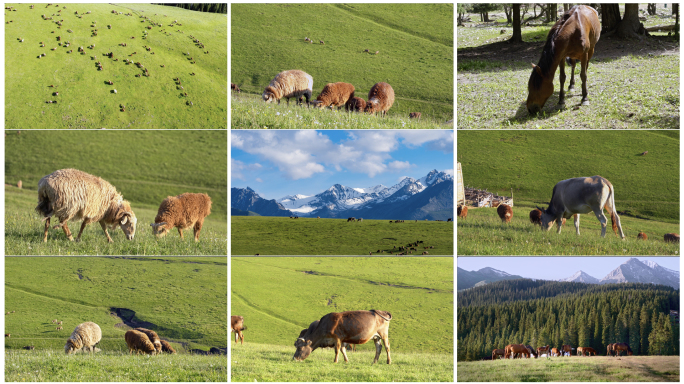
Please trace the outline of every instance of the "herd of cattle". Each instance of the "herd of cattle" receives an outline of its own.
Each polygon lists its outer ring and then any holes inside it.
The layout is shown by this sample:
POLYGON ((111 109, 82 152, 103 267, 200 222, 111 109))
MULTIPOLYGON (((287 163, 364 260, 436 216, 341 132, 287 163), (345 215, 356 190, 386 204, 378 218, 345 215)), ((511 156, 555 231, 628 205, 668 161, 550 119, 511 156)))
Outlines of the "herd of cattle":
MULTIPOLYGON (((378 361, 384 344, 387 356, 387 364, 391 364, 389 336, 388 335, 389 323, 392 319, 391 313, 378 310, 368 311, 349 311, 338 313, 330 313, 311 323, 308 328, 301 331, 294 345, 296 350, 292 360, 297 361, 304 361, 316 348, 335 348, 335 354, 334 363, 338 362, 340 350, 346 363, 349 361, 346 353, 347 349, 355 349, 355 344, 364 344, 372 339, 375 344, 376 352, 373 364, 378 361)), ((245 329, 243 316, 231 316, 231 332, 235 332, 235 343, 240 339, 243 345, 245 336, 241 333, 245 329)))
MULTIPOLYGON (((537 207, 529 213, 530 222, 535 225, 539 225, 542 230, 550 230, 555 222, 558 235, 567 219, 573 217, 576 234, 580 235, 579 227, 580 223, 580 214, 594 213, 600 222, 602 228, 601 237, 605 237, 607 225, 607 219, 603 212, 605 208, 611 216, 612 229, 623 241, 625 237, 615 205, 614 198, 614 188, 608 180, 600 176, 582 177, 569 179, 558 182, 553 189, 551 200, 547 209, 537 207)), ((503 223, 510 223, 513 216, 513 210, 511 206, 501 203, 497 208, 497 213, 503 223)), ((669 233, 664 235, 664 242, 679 243, 679 233, 669 233)), ((468 207, 460 204, 457 208, 457 214, 460 219, 467 219, 468 207)), ((636 238, 640 240, 647 240, 648 236, 641 231, 636 238)))
MULTIPOLYGON (((491 360, 495 360, 499 358, 509 359, 514 358, 525 358, 553 357, 568 357, 572 355, 572 351, 576 349, 569 345, 564 345, 559 348, 550 348, 549 345, 539 347, 535 349, 528 345, 518 344, 509 344, 503 349, 494 349, 492 352, 491 360)), ((626 355, 633 355, 633 352, 627 343, 614 343, 607 346, 607 356, 611 356, 615 357, 619 356, 621 351, 625 351, 626 355)), ((597 355, 597 351, 593 348, 589 347, 577 347, 576 352, 577 356, 586 356, 597 355)))

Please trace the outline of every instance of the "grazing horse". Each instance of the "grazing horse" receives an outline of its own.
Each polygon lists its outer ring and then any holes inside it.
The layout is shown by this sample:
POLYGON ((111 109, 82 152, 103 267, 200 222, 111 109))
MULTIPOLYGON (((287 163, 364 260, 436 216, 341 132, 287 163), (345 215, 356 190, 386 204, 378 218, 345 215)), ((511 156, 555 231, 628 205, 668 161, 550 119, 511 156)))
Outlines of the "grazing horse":
POLYGON ((554 356, 559 356, 559 350, 556 348, 552 348, 551 351, 551 355, 554 356))
POLYGON ((613 231, 624 240, 625 236, 621 226, 620 219, 617 213, 614 198, 614 188, 608 180, 600 176, 572 178, 560 181, 553 188, 551 200, 547 209, 536 207, 542 211, 541 222, 541 229, 549 231, 556 222, 558 227, 557 233, 560 234, 562 226, 562 218, 569 218, 573 216, 577 235, 580 235, 579 226, 580 214, 593 212, 601 223, 602 230, 601 237, 605 237, 607 223, 607 219, 603 212, 604 208, 610 213, 613 231))
POLYGON ((503 357, 505 353, 505 350, 503 349, 494 349, 492 352, 492 360, 495 360, 497 356, 498 358, 499 356, 503 357))
POLYGON ((616 354, 616 356, 619 356, 620 352, 621 351, 625 351, 629 356, 633 355, 633 353, 631 349, 627 343, 616 343, 612 345, 613 352, 614 350, 616 354))
POLYGON ((585 354, 588 354, 590 357, 592 353, 596 356, 596 352, 593 348, 589 347, 578 347, 577 350, 577 355, 586 356, 585 354))
POLYGON ((537 353, 537 357, 541 356, 544 353, 548 354, 550 350, 548 345, 543 347, 538 347, 536 351, 537 353))
POLYGON ((553 94, 554 88, 553 82, 556 70, 560 64, 560 80, 559 105, 563 106, 565 102, 564 82, 566 78, 565 71, 565 62, 567 57, 572 69, 568 92, 574 88, 574 72, 577 59, 581 62, 582 98, 581 105, 588 105, 587 76, 588 61, 592 58, 595 46, 599 39, 601 31, 601 26, 597 11, 590 6, 578 5, 566 12, 550 30, 538 65, 532 64, 533 70, 528 83, 527 110, 532 115, 537 114, 543 107, 549 97, 553 94))
POLYGON ((566 352, 571 355, 572 348, 571 345, 563 345, 562 348, 563 357, 565 353, 566 352))
POLYGON ((538 356, 539 355, 535 355, 535 351, 531 346, 527 345, 525 346, 528 351, 529 352, 531 357, 537 358, 538 356))
POLYGON ((614 344, 608 344, 607 347, 607 356, 613 356, 613 346, 616 344, 612 343, 614 344))

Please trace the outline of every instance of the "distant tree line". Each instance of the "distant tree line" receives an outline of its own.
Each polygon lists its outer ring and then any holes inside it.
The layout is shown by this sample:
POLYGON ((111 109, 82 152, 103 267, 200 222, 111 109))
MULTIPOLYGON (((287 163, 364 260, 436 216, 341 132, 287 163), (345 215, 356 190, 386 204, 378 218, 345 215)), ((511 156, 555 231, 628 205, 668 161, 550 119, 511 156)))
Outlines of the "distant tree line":
POLYGON ((592 347, 605 356, 608 343, 627 342, 635 355, 679 355, 679 291, 669 287, 644 284, 620 284, 592 285, 579 283, 539 282, 528 280, 510 280, 497 282, 486 286, 458 292, 457 339, 457 360, 470 361, 490 357, 493 349, 502 348, 509 344, 525 344, 535 348, 547 345, 558 348, 565 344, 577 347, 592 347), (505 298, 502 302, 493 304, 496 296, 505 298), (587 288, 580 289, 581 284, 587 288))
POLYGON ((164 3, 166 4, 157 3, 157 5, 169 6, 173 6, 195 11, 216 13, 220 13, 227 14, 228 3, 186 3, 170 4, 164 3))

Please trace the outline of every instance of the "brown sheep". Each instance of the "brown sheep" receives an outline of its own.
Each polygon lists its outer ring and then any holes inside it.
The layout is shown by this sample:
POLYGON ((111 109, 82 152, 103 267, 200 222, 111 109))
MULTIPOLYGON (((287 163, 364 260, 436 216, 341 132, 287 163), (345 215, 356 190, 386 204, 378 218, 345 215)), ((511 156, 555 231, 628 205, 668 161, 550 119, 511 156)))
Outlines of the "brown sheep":
POLYGON ((497 212, 502 221, 502 223, 510 223, 513 215, 513 212, 511 207, 505 204, 500 204, 497 208, 497 212))
POLYGON ((648 239, 648 236, 643 232, 639 232, 637 236, 637 239, 646 240, 648 239))
POLYGON ((155 348, 154 346, 145 333, 138 331, 134 330, 130 330, 125 333, 125 340, 127 344, 129 350, 129 354, 132 354, 133 351, 136 351, 136 356, 140 352, 146 353, 151 355, 155 355, 155 348))
POLYGON ((300 70, 289 70, 278 73, 266 88, 262 94, 262 100, 268 103, 277 101, 280 105, 280 99, 285 97, 289 106, 289 99, 292 98, 299 100, 301 96, 305 96, 307 105, 312 96, 313 78, 308 74, 300 70))
MULTIPOLYGON (((64 348, 66 354, 70 354, 82 349, 92 352, 95 352, 95 345, 99 343, 102 337, 102 333, 100 327, 96 324, 92 322, 85 322, 76 327, 67 341, 64 348)), ((61 326, 56 329, 61 330, 61 326)))
POLYGON ((540 225, 541 227, 541 217, 542 213, 541 210, 537 209, 533 209, 535 210, 530 211, 529 218, 530 218, 530 222, 535 225, 540 225))
POLYGON ((669 234, 665 234, 664 237, 665 242, 668 242, 679 243, 679 234, 675 233, 667 233, 669 234))
POLYGON ((387 83, 383 82, 379 82, 374 85, 369 92, 368 97, 368 101, 364 110, 366 112, 373 114, 380 112, 384 118, 387 112, 392 106, 395 100, 394 92, 391 86, 387 83))
POLYGON ((464 205, 457 207, 457 214, 459 218, 466 219, 467 217, 468 211, 468 207, 464 205))
POLYGON ((162 348, 162 352, 165 352, 171 354, 175 354, 176 352, 172 347, 170 343, 165 340, 160 340, 162 348))
POLYGON ((169 196, 160 205, 157 216, 155 218, 155 223, 151 224, 156 237, 164 237, 173 227, 177 227, 180 236, 183 240, 183 229, 194 228, 194 240, 199 242, 199 236, 205 217, 210 214, 211 204, 211 199, 207 194, 195 193, 186 193, 173 197, 169 196))
POLYGON ((326 84, 321 93, 318 95, 316 100, 309 103, 311 105, 315 107, 321 108, 330 106, 331 108, 336 107, 340 108, 346 104, 348 100, 354 97, 355 88, 352 84, 341 82, 331 83, 326 84))
POLYGON ((359 97, 350 97, 346 104, 345 105, 345 110, 348 111, 363 112, 365 108, 366 104, 365 100, 359 97))
POLYGON ((160 354, 162 350, 162 345, 159 337, 157 333, 151 330, 145 328, 139 327, 134 329, 147 335, 150 341, 154 346, 155 350, 157 354, 160 354))
POLYGON ((409 114, 409 118, 413 118, 420 119, 421 117, 421 112, 412 112, 409 114))
POLYGON ((106 228, 114 229, 120 225, 128 240, 132 240, 134 237, 137 220, 129 204, 111 184, 100 178, 75 169, 62 169, 44 177, 38 182, 38 197, 39 201, 35 211, 44 217, 45 225, 43 242, 46 242, 51 217, 56 216, 60 223, 53 228, 62 228, 69 240, 73 242, 73 237, 67 225, 68 220, 83 220, 77 239, 79 242, 86 225, 93 222, 99 222, 109 242, 113 242, 106 228))

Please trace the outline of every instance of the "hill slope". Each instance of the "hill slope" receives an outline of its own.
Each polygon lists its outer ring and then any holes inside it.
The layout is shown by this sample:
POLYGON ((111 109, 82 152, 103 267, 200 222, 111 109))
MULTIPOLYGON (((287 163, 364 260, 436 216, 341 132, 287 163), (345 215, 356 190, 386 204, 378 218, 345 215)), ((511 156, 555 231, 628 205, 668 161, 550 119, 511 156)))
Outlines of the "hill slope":
POLYGON ((227 125, 227 16, 220 14, 189 11, 180 8, 146 4, 83 4, 37 5, 32 9, 26 4, 5 4, 16 8, 17 12, 8 12, 5 33, 5 92, 6 128, 96 128, 225 129, 227 125), (141 63, 149 72, 149 77, 142 75, 144 70, 124 59, 141 63), (100 72, 96 65, 98 61, 104 66, 100 72), (79 53, 79 47, 84 47, 85 53, 79 53), (173 78, 180 78, 181 86, 173 78), (104 56, 111 51, 113 57, 104 56), (105 84, 110 79, 114 85, 105 84), (51 99, 57 104, 47 104, 51 99))
POLYGON ((314 80, 313 92, 315 98, 327 83, 346 81, 356 86, 356 96, 367 99, 368 92, 375 83, 383 81, 391 84, 395 92, 395 102, 389 115, 408 116, 409 112, 422 111, 422 119, 444 122, 453 119, 453 4, 234 4, 231 8, 231 82, 238 84, 243 92, 260 95, 277 73, 290 69, 300 69, 310 74, 314 80), (311 38, 316 44, 305 43, 305 37, 311 38), (379 51, 378 55, 363 51, 367 49, 373 53, 379 51))

